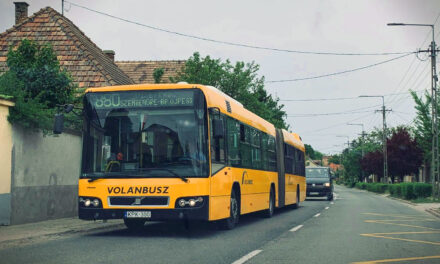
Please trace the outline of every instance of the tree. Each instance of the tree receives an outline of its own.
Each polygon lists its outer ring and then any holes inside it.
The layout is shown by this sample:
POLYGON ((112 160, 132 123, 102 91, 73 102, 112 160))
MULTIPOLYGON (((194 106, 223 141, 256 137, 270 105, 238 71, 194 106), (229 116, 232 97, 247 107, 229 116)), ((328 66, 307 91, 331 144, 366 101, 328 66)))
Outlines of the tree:
POLYGON ((17 123, 27 128, 49 130, 51 126, 55 107, 59 105, 73 102, 73 88, 71 80, 66 71, 61 69, 54 53, 51 47, 46 45, 40 46, 29 40, 24 39, 15 51, 11 46, 7 56, 7 63, 9 70, 0 76, 0 93, 14 97, 15 107, 11 108, 10 114, 8 120, 12 123, 17 123))
POLYGON ((340 154, 336 154, 331 156, 330 156, 328 160, 330 162, 328 163, 340 164, 341 162, 342 156, 340 154))
POLYGON ((422 163, 423 159, 423 151, 418 145, 416 140, 411 138, 411 137, 407 130, 403 128, 399 128, 397 131, 393 132, 392 136, 388 141, 387 139, 387 144, 389 171, 392 178, 392 182, 394 182, 394 176, 398 176, 400 178, 400 182, 402 182, 405 175, 408 175, 413 173, 417 173, 422 163))
POLYGON ((361 169, 369 174, 373 174, 378 176, 378 180, 380 181, 380 180, 383 176, 383 152, 381 150, 377 150, 370 152, 366 153, 362 159, 361 160, 361 169))
POLYGON ((219 59, 213 59, 208 56, 202 58, 199 53, 195 52, 186 62, 183 69, 176 78, 169 78, 173 82, 184 81, 190 83, 196 83, 214 86, 233 98, 242 103, 244 107, 270 122, 279 128, 288 128, 285 119, 287 115, 283 109, 284 105, 279 104, 279 99, 275 99, 267 93, 264 87, 264 77, 258 77, 259 66, 253 62, 252 63, 236 62, 234 66, 228 59, 224 63, 219 59))
MULTIPOLYGON (((418 96, 416 92, 410 91, 415 103, 416 117, 414 120, 414 130, 413 128, 415 138, 419 146, 423 152, 423 161, 426 168, 430 168, 431 163, 432 151, 432 136, 433 138, 432 129, 431 106, 432 100, 430 94, 427 92, 425 92, 424 96, 418 96)), ((437 106, 437 112, 440 108, 437 106)))
POLYGON ((164 68, 158 68, 154 69, 153 75, 155 82, 156 83, 160 83, 161 81, 161 79, 164 73, 164 68))
POLYGON ((308 157, 313 160, 321 160, 324 154, 316 150, 314 150, 312 146, 308 144, 305 144, 305 152, 308 157))

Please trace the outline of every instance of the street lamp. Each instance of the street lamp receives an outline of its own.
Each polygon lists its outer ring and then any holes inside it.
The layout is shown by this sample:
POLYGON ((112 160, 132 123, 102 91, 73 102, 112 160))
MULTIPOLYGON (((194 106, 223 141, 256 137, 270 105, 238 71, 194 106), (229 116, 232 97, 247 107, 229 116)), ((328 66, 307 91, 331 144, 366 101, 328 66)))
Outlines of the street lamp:
POLYGON ((439 134, 438 128, 437 97, 437 93, 436 84, 438 80, 436 69, 436 52, 439 50, 436 50, 434 24, 417 24, 395 23, 388 23, 387 26, 410 26, 431 27, 432 31, 432 39, 431 46, 430 50, 424 50, 419 52, 431 52, 431 63, 432 69, 431 73, 432 83, 431 95, 432 119, 432 149, 431 172, 431 180, 433 185, 434 191, 433 196, 438 195, 438 187, 436 183, 439 178, 439 144, 438 140, 439 134))
POLYGON ((387 155, 386 136, 386 130, 387 132, 386 123, 386 112, 384 100, 384 96, 375 95, 377 96, 369 95, 362 95, 358 97, 380 97, 382 98, 383 106, 382 104, 383 123, 383 135, 382 139, 383 143, 383 147, 384 165, 384 179, 385 183, 388 183, 388 172, 387 155))

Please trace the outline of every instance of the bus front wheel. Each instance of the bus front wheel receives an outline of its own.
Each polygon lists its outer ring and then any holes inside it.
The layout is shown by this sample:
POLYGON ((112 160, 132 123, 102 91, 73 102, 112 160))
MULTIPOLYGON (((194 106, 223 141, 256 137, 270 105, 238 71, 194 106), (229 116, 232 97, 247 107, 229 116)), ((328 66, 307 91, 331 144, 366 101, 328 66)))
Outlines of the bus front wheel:
POLYGON ((239 221, 239 213, 240 215, 239 208, 239 203, 235 190, 232 190, 231 194, 230 205, 230 216, 227 218, 219 222, 220 226, 220 228, 226 230, 230 230, 234 228, 237 225, 239 221))

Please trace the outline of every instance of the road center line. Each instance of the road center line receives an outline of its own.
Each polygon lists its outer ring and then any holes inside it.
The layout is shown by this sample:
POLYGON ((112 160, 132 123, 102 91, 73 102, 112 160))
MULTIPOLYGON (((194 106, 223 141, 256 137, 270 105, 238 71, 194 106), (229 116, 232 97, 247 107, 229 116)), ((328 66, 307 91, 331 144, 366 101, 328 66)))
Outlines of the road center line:
POLYGON ((313 216, 315 217, 319 217, 320 215, 320 213, 319 213, 315 215, 313 216))
POLYGON ((330 207, 325 207, 325 210, 328 210, 329 208, 330 207))
POLYGON ((303 225, 299 225, 295 227, 290 230, 292 232, 294 232, 298 230, 303 227, 303 225))
POLYGON ((261 250, 255 250, 251 252, 239 259, 233 262, 232 264, 240 264, 244 263, 261 252, 263 251, 261 250))

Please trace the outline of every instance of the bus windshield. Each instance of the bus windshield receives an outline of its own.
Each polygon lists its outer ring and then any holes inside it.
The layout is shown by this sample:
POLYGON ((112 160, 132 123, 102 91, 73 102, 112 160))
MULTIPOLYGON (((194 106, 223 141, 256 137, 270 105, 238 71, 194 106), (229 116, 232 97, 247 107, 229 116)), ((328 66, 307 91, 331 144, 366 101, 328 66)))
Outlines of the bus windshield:
POLYGON ((207 130, 206 105, 203 93, 197 89, 186 89, 184 90, 151 90, 87 93, 84 100, 85 113, 82 170, 81 176, 86 178, 113 177, 117 178, 134 177, 180 177, 184 179, 188 177, 207 177, 209 173, 207 145, 207 130))
POLYGON ((328 172, 329 172, 328 168, 306 168, 306 177, 309 178, 328 178, 330 177, 328 172))

